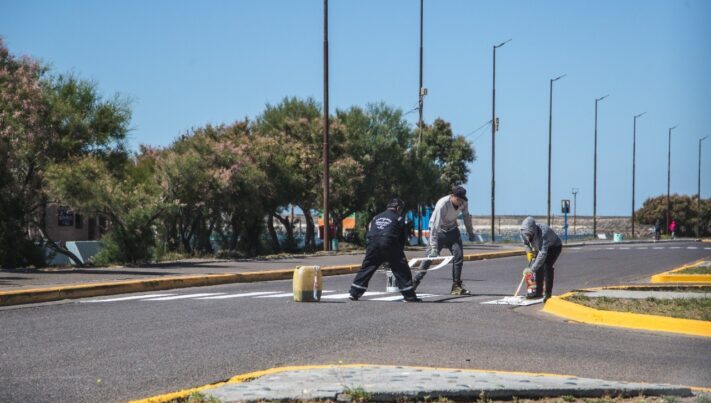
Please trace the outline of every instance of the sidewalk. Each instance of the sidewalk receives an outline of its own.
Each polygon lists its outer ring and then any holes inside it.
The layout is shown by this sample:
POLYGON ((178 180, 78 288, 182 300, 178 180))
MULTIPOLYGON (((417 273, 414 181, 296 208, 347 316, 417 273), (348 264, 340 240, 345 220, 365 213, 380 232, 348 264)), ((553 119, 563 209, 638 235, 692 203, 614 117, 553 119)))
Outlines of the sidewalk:
POLYGON ((685 397, 692 396, 691 388, 683 386, 648 383, 629 383, 562 375, 458 369, 355 364, 351 365, 324 365, 277 368, 236 376, 226 382, 149 398, 138 402, 166 402, 198 392, 208 398, 215 398, 222 402, 297 401, 402 401, 406 399, 420 399, 435 401, 446 399, 477 401, 484 399, 511 400, 517 398, 529 398, 571 396, 581 398, 656 396, 672 396, 685 397))

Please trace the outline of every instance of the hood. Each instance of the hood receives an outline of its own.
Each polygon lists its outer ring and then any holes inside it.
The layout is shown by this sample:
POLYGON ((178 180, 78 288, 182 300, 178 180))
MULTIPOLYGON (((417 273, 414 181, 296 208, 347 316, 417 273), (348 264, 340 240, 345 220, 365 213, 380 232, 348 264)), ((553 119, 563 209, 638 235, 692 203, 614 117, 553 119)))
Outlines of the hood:
POLYGON ((530 216, 523 220, 523 221, 520 228, 520 231, 522 235, 526 236, 526 238, 531 239, 536 229, 536 223, 534 218, 530 216))

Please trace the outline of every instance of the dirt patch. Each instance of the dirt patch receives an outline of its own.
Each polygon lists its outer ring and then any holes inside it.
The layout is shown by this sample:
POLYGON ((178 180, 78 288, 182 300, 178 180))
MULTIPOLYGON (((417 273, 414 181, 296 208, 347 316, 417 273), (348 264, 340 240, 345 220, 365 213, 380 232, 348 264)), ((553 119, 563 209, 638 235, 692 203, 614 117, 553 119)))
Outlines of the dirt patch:
POLYGON ((671 317, 675 318, 711 321, 711 298, 667 299, 657 299, 653 298, 641 299, 632 299, 601 297, 588 297, 579 294, 575 294, 567 298, 571 302, 601 310, 636 313, 671 317))

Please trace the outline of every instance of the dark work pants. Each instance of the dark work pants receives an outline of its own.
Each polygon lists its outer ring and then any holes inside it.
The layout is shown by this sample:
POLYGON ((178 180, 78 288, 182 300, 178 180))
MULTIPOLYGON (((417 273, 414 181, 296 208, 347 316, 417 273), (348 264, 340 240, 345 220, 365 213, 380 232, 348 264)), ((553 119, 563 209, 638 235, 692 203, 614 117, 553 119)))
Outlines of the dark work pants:
POLYGON ((370 280, 380 265, 386 262, 389 264, 395 278, 402 294, 406 298, 412 298, 416 296, 412 282, 412 275, 401 245, 397 240, 390 238, 375 238, 368 241, 366 249, 366 253, 360 269, 351 285, 350 292, 351 296, 360 297, 366 291, 370 280))
MULTIPOLYGON (((445 248, 449 250, 453 256, 452 265, 452 278, 455 283, 461 282, 461 275, 463 263, 463 246, 460 232, 458 227, 454 229, 446 232, 440 231, 438 232, 437 241, 437 253, 439 254, 441 250, 445 248)), ((424 277, 431 264, 430 260, 422 263, 422 265, 415 277, 415 281, 421 281, 424 277)), ((428 246, 425 254, 429 256, 431 252, 431 246, 428 246)))
POLYGON ((549 247, 547 255, 543 265, 535 271, 536 289, 536 294, 543 295, 543 287, 545 282, 545 296, 550 297, 552 293, 554 277, 554 265, 558 258, 562 250, 562 246, 557 246, 553 247, 549 247))

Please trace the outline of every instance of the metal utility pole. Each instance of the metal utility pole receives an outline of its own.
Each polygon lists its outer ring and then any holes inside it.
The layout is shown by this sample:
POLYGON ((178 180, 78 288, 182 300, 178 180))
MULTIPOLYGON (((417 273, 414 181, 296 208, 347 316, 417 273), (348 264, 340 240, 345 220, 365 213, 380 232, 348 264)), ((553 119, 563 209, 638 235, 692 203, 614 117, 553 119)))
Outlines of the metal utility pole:
POLYGON ((702 141, 708 138, 710 136, 706 136, 699 139, 699 150, 698 155, 699 153, 698 164, 698 177, 697 200, 697 208, 698 216, 696 234, 697 232, 697 238, 701 236, 700 228, 701 218, 701 159, 701 151, 702 141))
POLYGON ((668 133, 668 169, 667 192, 667 199, 666 222, 666 228, 667 234, 669 230, 670 212, 670 172, 671 150, 671 131, 679 125, 675 125, 674 127, 669 128, 668 133))
MULTIPOLYGON (((424 0, 420 0, 420 30, 419 65, 419 76, 418 99, 418 110, 419 114, 418 123, 418 147, 417 151, 418 155, 421 155, 420 150, 422 139, 423 117, 423 98, 426 93, 426 91, 423 86, 423 24, 424 4, 424 0)), ((421 204, 418 204, 418 245, 422 245, 422 219, 423 213, 421 204)))
POLYGON ((328 0, 324 0, 324 31, 323 54, 323 73, 324 105, 323 109, 324 119, 323 148, 323 158, 324 162, 323 175, 323 203, 324 213, 323 217, 324 231, 324 251, 328 251, 330 239, 329 212, 329 133, 329 90, 328 39, 328 0))
POLYGON ((550 226, 551 224, 551 170, 552 148, 552 108, 553 86, 553 82, 554 82, 566 76, 566 73, 554 79, 550 80, 549 107, 549 131, 548 154, 548 186, 547 209, 547 225, 550 226))
POLYGON ((492 82, 492 119, 491 124, 492 146, 492 168, 491 191, 491 241, 495 243, 495 232, 494 228, 495 216, 495 132, 498 131, 498 127, 495 108, 496 102, 496 92, 495 88, 496 78, 496 49, 508 43, 511 39, 493 46, 493 66, 492 73, 493 77, 492 82))
POLYGON ((632 170, 632 207, 631 218, 632 238, 636 237, 635 236, 635 189, 636 167, 636 120, 647 112, 642 113, 634 116, 633 121, 633 137, 632 170))
POLYGON ((595 112, 594 135, 594 175, 593 198, 593 237, 597 237, 597 222, 596 218, 597 192, 597 137, 598 106, 598 102, 609 96, 610 95, 606 95, 602 97, 595 99, 595 112))
POLYGON ((576 229, 577 201, 577 194, 580 190, 577 188, 572 188, 572 193, 574 197, 574 208, 573 227, 573 234, 576 235, 576 229))

